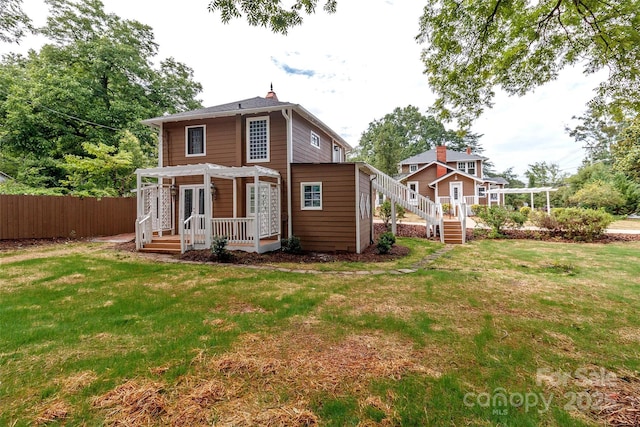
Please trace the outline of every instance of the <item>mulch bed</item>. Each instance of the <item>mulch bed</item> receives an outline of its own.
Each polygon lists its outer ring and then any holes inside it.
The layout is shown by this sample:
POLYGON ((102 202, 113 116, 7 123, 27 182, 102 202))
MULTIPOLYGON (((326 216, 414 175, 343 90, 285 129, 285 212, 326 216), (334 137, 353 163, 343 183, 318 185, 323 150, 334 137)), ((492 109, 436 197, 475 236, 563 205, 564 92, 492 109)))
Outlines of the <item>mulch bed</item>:
POLYGON ((0 251, 24 249, 31 247, 36 247, 41 246, 84 241, 87 239, 52 238, 41 238, 37 239, 14 239, 0 240, 0 251))

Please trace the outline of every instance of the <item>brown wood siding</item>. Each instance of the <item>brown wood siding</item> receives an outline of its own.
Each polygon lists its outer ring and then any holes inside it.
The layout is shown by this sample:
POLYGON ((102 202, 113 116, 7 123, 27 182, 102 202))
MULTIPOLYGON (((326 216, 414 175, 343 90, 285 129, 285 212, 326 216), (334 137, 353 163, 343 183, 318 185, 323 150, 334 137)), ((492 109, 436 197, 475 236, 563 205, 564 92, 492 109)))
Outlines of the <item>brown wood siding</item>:
MULTIPOLYGON (((361 214, 359 205, 356 213, 360 218, 360 250, 362 251, 370 245, 373 237, 371 228, 372 212, 374 204, 372 197, 372 190, 370 176, 369 174, 359 170, 359 193, 365 197, 365 211, 364 218, 361 214), (366 211, 367 201, 370 209, 366 211)), ((360 194, 358 197, 358 204, 361 200, 360 194)))
POLYGON ((409 182, 418 181, 418 193, 432 200, 436 199, 435 198, 435 192, 433 188, 429 187, 429 184, 436 180, 436 165, 431 166, 409 177, 402 182, 407 186, 409 182))
POLYGON ((81 198, 69 196, 37 196, 15 195, 0 195, 0 239, 54 238, 61 237, 87 237, 113 235, 124 233, 131 233, 135 232, 136 208, 136 198, 81 198))
POLYGON ((333 141, 330 136, 308 121, 298 114, 294 112, 293 129, 293 163, 328 163, 333 161, 332 150, 333 141), (311 130, 320 137, 320 148, 313 147, 310 142, 311 130))
POLYGON ((163 142, 165 157, 163 165, 167 166, 210 163, 228 166, 240 166, 236 161, 236 126, 234 117, 225 117, 212 119, 195 120, 163 124, 164 138, 163 142), (206 147, 204 156, 186 156, 186 126, 206 125, 206 147))
POLYGON ((437 183, 438 189, 438 197, 446 197, 450 196, 450 188, 449 183, 454 182, 463 182, 462 191, 462 196, 474 196, 476 191, 476 187, 477 183, 470 178, 464 177, 460 175, 456 174, 455 175, 447 178, 437 183))
POLYGON ((343 163, 339 164, 292 164, 292 220, 293 234, 301 239, 301 243, 304 250, 326 251, 356 251, 356 214, 355 173, 356 169, 354 163, 343 163), (301 182, 322 182, 322 210, 301 210, 301 182))

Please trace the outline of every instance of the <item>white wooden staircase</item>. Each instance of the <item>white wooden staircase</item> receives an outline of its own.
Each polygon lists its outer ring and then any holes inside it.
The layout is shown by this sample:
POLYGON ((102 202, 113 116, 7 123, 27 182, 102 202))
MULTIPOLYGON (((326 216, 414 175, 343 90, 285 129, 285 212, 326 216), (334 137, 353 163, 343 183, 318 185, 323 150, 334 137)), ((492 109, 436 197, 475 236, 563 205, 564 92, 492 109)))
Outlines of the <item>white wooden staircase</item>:
MULTIPOLYGON (((371 166, 370 167, 376 174, 373 183, 373 188, 380 193, 384 194, 391 202, 403 207, 404 209, 417 215, 426 221, 427 237, 438 234, 435 231, 438 230, 440 239, 444 243, 454 243, 463 244, 465 240, 466 220, 466 208, 463 203, 455 209, 459 216, 445 221, 441 205, 418 193, 395 179, 371 166)), ((395 221, 395 216, 392 214, 392 221, 395 221)))

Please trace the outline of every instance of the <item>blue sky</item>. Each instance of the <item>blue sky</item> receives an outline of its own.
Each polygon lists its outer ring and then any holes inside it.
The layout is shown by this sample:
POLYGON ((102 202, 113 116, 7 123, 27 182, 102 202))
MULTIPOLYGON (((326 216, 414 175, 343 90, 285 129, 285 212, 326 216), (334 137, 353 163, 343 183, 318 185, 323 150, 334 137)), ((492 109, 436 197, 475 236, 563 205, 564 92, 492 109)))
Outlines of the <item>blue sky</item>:
MULTIPOLYGON (((241 19, 226 25, 220 23, 219 16, 207 11, 208 0, 103 0, 106 10, 125 18, 137 20, 153 28, 160 48, 159 59, 172 56, 193 68, 197 79, 205 88, 200 97, 206 107, 267 94, 271 82, 280 100, 300 104, 342 135, 354 147, 371 121, 381 118, 395 108, 413 105, 425 112, 435 99, 428 87, 420 57, 421 48, 415 41, 423 0, 370 0, 365 3, 348 0, 339 0, 337 14, 327 15, 322 12, 307 18, 302 26, 291 30, 287 36, 272 34, 267 29, 250 27, 241 19)), ((491 159, 499 172, 511 166, 519 174, 523 174, 529 164, 540 161, 554 161, 568 173, 575 172, 585 154, 582 147, 568 136, 564 128, 572 123, 572 116, 580 115, 602 75, 585 78, 579 70, 565 70, 559 79, 521 98, 510 98, 498 91, 494 107, 486 112, 473 126, 473 131, 484 135, 481 140, 485 155, 491 159)), ((48 9, 43 0, 24 0, 24 10, 40 25, 44 23, 48 9)), ((0 52, 23 51, 42 44, 42 39, 31 37, 19 46, 0 43, 0 52)))

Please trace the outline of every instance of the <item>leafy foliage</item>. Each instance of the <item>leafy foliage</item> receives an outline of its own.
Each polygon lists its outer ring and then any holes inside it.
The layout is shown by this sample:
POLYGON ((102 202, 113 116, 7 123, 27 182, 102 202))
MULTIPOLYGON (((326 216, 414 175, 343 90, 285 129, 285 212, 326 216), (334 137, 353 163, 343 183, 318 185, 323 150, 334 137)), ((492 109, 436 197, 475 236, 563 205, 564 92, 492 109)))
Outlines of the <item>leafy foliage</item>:
MULTIPOLYGON (((389 228, 389 224, 392 219, 392 207, 390 199, 385 199, 383 203, 379 206, 378 211, 378 215, 384 224, 387 229, 389 228)), ((406 212, 404 208, 400 205, 396 204, 395 207, 396 219, 404 218, 406 212)))
POLYGON ((497 238, 502 236, 502 232, 505 227, 522 227, 526 220, 526 216, 520 212, 511 210, 503 206, 495 205, 488 206, 486 205, 475 205, 474 212, 479 222, 491 228, 489 236, 493 238, 497 238))
MULTIPOLYGON (((136 137, 146 163, 157 156, 155 131, 139 123, 143 119, 199 107, 201 103, 195 98, 202 86, 193 80, 193 72, 189 67, 170 58, 160 62, 159 67, 152 65, 158 49, 151 28, 137 21, 127 20, 106 12, 100 0, 82 0, 77 3, 67 0, 46 0, 51 10, 46 24, 39 32, 50 41, 38 51, 31 51, 27 56, 5 55, 0 62, 0 149, 5 160, 32 157, 32 162, 40 168, 38 174, 43 177, 41 185, 51 188, 66 185, 72 190, 86 191, 71 177, 77 170, 68 164, 82 157, 96 158, 97 146, 102 153, 118 153, 125 130, 136 137), (88 154, 87 147, 92 147, 93 154, 88 154)), ((14 173, 19 181, 25 183, 20 177, 27 175, 19 162, 14 173)), ((116 186, 107 191, 121 193, 123 189, 116 186)))
POLYGON ((618 141, 612 147, 612 153, 614 160, 614 165, 615 169, 623 173, 640 184, 640 113, 621 133, 618 141))
MULTIPOLYGON (((248 2, 241 0, 214 0, 209 3, 208 9, 212 12, 219 11, 221 15, 221 19, 223 23, 228 23, 232 19, 241 18, 244 13, 248 23, 253 26, 258 26, 267 27, 273 32, 278 33, 287 34, 289 28, 302 24, 303 20, 303 14, 310 14, 314 13, 318 2, 317 0, 297 0, 288 8, 284 7, 281 0, 261 0, 248 2)), ((322 10, 328 13, 334 13, 336 9, 337 0, 326 0, 322 10)))
POLYGON ((382 233, 379 237, 376 246, 377 250, 379 254, 385 254, 389 253, 392 247, 396 241, 394 234, 388 231, 389 232, 382 233))
POLYGON ((464 2, 453 0, 429 0, 420 21, 419 41, 425 44, 422 57, 432 90, 439 96, 434 107, 442 119, 457 118, 462 124, 469 124, 480 115, 484 108, 491 107, 496 86, 511 95, 522 95, 545 83, 556 79, 560 71, 567 66, 582 65, 586 75, 604 68, 610 69, 610 78, 599 87, 597 98, 592 103, 596 109, 606 109, 617 112, 638 109, 640 65, 640 46, 638 42, 638 12, 640 5, 637 0, 590 1, 546 0, 535 2, 496 0, 483 0, 464 2))
POLYGON ((286 253, 297 254, 301 254, 303 250, 302 247, 301 242, 299 237, 293 235, 288 238, 281 240, 281 250, 286 253))
POLYGON ((26 32, 32 30, 30 19, 21 9, 22 0, 0 0, 0 42, 11 43, 17 43, 22 39, 26 32))
POLYGON ((423 152, 434 148, 439 145, 446 145, 450 149, 463 152, 468 146, 475 152, 481 152, 482 148, 478 141, 481 135, 462 131, 447 130, 443 124, 437 120, 432 115, 426 116, 421 113, 417 107, 410 105, 404 108, 395 108, 393 112, 386 115, 381 119, 372 121, 362 135, 355 155, 355 159, 367 162, 389 175, 395 175, 397 171, 397 166, 400 161, 423 152))
POLYGON ((613 216, 601 209, 564 208, 552 209, 550 215, 540 211, 534 211, 530 216, 531 221, 537 226, 568 238, 584 241, 591 241, 603 234, 606 229, 613 221, 613 216))
POLYGON ((624 202, 622 194, 609 182, 597 181, 592 181, 585 185, 573 195, 569 197, 569 202, 579 207, 594 209, 603 208, 609 212, 613 213, 617 212, 624 202))
POLYGON ((211 249, 212 253, 216 258, 220 262, 228 262, 231 258, 231 253, 226 249, 228 242, 227 237, 223 236, 214 236, 211 249))

